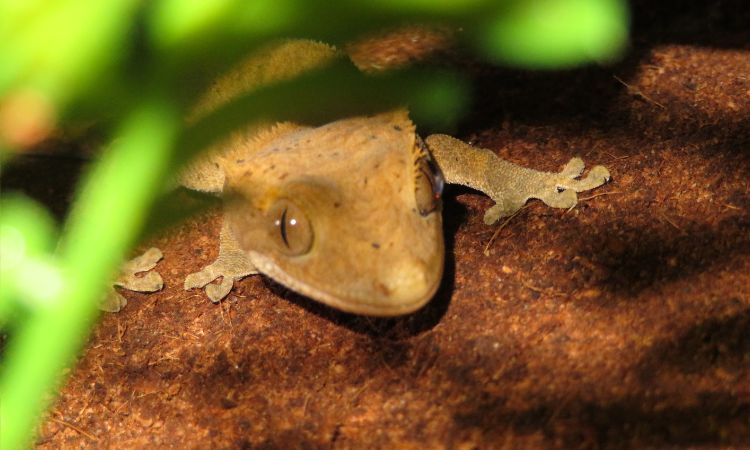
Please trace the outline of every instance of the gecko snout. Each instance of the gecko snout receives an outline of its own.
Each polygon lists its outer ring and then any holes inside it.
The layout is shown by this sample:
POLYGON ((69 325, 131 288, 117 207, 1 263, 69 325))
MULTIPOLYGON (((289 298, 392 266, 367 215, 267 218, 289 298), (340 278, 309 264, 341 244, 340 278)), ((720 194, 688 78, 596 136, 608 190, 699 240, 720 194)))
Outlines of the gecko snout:
POLYGON ((442 275, 442 266, 431 266, 419 258, 414 257, 410 258, 403 258, 394 264, 388 265, 378 278, 373 281, 375 290, 395 304, 408 305, 414 305, 414 309, 418 308, 432 297, 437 289, 442 275))
POLYGON ((393 265, 389 266, 383 281, 392 295, 402 294, 408 294, 412 292, 418 292, 422 290, 426 284, 426 268, 424 264, 419 261, 412 259, 400 261, 393 265))

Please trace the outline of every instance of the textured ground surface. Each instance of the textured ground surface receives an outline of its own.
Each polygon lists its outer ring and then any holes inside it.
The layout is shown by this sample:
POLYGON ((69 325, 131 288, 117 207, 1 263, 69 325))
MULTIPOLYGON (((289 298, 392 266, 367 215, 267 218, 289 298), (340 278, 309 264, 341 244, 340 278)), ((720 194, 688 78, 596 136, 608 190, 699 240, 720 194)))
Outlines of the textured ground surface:
MULTIPOLYGON (((558 170, 574 153, 611 169, 614 182, 584 197, 573 211, 550 210, 536 201, 510 221, 484 253, 498 227, 483 225, 482 214, 492 201, 469 190, 449 189, 445 206, 448 259, 444 284, 436 298, 421 312, 399 320, 374 320, 338 313, 295 295, 259 276, 241 281, 221 305, 210 304, 201 293, 181 291, 182 279, 215 258, 220 218, 215 212, 197 217, 152 242, 164 250, 165 260, 157 266, 168 287, 158 295, 127 295, 130 303, 122 313, 104 315, 41 433, 37 448, 345 448, 402 445, 457 448, 750 447, 750 47, 749 14, 743 2, 694 2, 691 9, 647 5, 636 10, 633 53, 618 66, 552 74, 530 74, 473 66, 478 101, 456 136, 497 151, 504 158, 536 168, 558 170)), ((22 186, 64 211, 64 176, 76 171, 76 162, 25 159, 4 177, 5 186, 22 186)))

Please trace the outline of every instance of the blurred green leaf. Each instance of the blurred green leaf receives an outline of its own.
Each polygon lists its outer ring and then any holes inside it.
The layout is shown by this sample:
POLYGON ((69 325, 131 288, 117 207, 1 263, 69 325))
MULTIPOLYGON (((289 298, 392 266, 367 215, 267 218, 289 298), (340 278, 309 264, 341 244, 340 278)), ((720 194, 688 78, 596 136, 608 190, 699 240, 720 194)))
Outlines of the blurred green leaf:
MULTIPOLYGON (((105 2, 94 2, 70 0, 63 0, 55 2, 35 2, 22 9, 16 9, 15 15, 24 26, 13 26, 0 33, 0 97, 12 89, 32 89, 43 93, 53 104, 62 105, 77 96, 83 96, 90 84, 95 83, 105 69, 110 68, 127 53, 127 34, 133 25, 133 18, 139 4, 139 0, 109 0, 105 2)), ((7 0, 0 3, 0 11, 11 9, 7 0)))
POLYGON ((593 61, 606 61, 614 59, 621 53, 627 42, 628 12, 621 0, 512 0, 504 12, 492 18, 487 27, 479 30, 479 43, 487 57, 497 62, 531 68, 559 68, 573 66, 593 61))
POLYGON ((50 400, 63 370, 84 342, 97 314, 102 294, 126 251, 133 244, 145 221, 145 217, 157 193, 161 191, 165 182, 164 174, 169 173, 176 131, 182 125, 182 117, 171 101, 163 99, 157 94, 151 94, 123 119, 117 138, 86 177, 67 223, 57 256, 65 281, 62 292, 53 300, 36 309, 9 342, 0 374, 0 423, 4 424, 0 437, 0 446, 3 450, 22 448, 28 442, 40 414, 50 400))
POLYGON ((32 308, 42 306, 52 301, 59 296, 62 288, 62 281, 60 273, 51 254, 55 241, 56 233, 54 221, 48 212, 40 205, 28 198, 20 195, 10 195, 0 199, 0 281, 0 329, 4 328, 21 307, 32 308))
POLYGON ((418 121, 423 121, 432 126, 444 125, 457 119, 466 106, 468 91, 466 84, 454 75, 431 71, 415 70, 385 74, 376 77, 364 75, 347 61, 341 61, 321 70, 315 71, 285 82, 259 90, 238 98, 209 115, 188 129, 179 146, 182 158, 187 158, 214 142, 217 138, 249 122, 272 121, 290 121, 312 124, 319 124, 354 114, 371 114, 398 107, 409 107, 418 121))

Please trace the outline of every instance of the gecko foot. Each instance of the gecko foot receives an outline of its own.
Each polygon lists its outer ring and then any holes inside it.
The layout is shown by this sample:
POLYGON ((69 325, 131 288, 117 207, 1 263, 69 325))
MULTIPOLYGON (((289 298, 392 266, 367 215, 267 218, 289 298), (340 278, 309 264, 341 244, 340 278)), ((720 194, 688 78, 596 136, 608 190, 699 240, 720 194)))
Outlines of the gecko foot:
POLYGON ((583 160, 577 157, 571 159, 559 173, 539 171, 523 167, 500 158, 492 150, 476 147, 449 136, 438 134, 427 137, 425 141, 441 169, 448 183, 464 185, 483 192, 497 203, 485 212, 484 223, 490 225, 505 217, 511 216, 524 206, 529 199, 534 198, 540 199, 549 206, 557 208, 570 208, 576 205, 578 200, 577 193, 598 187, 610 180, 610 172, 604 166, 594 166, 586 177, 579 179, 585 167, 583 160))
POLYGON ((184 283, 184 290, 205 287, 205 293, 213 303, 217 303, 227 296, 231 290, 235 281, 258 272, 250 261, 246 253, 239 247, 230 230, 227 221, 224 221, 220 235, 219 244, 219 255, 215 261, 199 271, 187 276, 184 283), (211 282, 221 277, 223 279, 217 284, 211 282))
POLYGON ((213 303, 217 303, 227 296, 231 290, 235 281, 250 275, 258 273, 245 253, 237 245, 225 225, 222 230, 219 255, 215 261, 197 272, 187 275, 184 284, 184 289, 205 288, 205 293, 213 303), (222 278, 218 284, 212 282, 218 278, 222 278))
POLYGON ((598 165, 592 168, 587 176, 583 179, 577 179, 583 172, 585 165, 582 159, 578 157, 573 157, 559 174, 560 180, 558 187, 567 189, 571 189, 577 192, 580 192, 593 189, 602 185, 610 180, 610 173, 604 166, 598 165))
MULTIPOLYGON (((122 287, 128 290, 139 292, 154 292, 163 289, 163 281, 159 273, 151 271, 163 257, 162 252, 157 248, 150 248, 141 255, 123 264, 118 277, 112 285, 122 287), (137 274, 147 272, 144 276, 137 276, 137 274)), ((100 309, 109 312, 118 312, 127 304, 127 300, 112 287, 110 287, 100 305, 100 309)))
POLYGON ((222 268, 216 262, 197 272, 188 275, 185 280, 183 289, 188 290, 196 288, 205 288, 205 293, 213 303, 217 303, 227 296, 233 287, 234 281, 243 278, 243 276, 230 276, 225 274, 226 268, 222 268), (220 283, 216 284, 211 282, 221 277, 220 283))
POLYGON ((520 182, 511 189, 506 189, 492 196, 497 203, 487 210, 484 216, 484 222, 489 225, 497 222, 500 218, 510 216, 520 209, 531 198, 536 198, 542 201, 547 205, 554 208, 568 209, 577 205, 578 197, 577 193, 597 188, 610 180, 610 173, 604 166, 594 166, 585 178, 579 179, 586 165, 581 158, 576 157, 571 159, 559 173, 552 173, 535 171, 518 167, 511 169, 517 172, 515 176, 520 182))
POLYGON ((258 273, 252 266, 245 269, 230 265, 225 267, 218 259, 216 262, 206 267, 200 271, 188 275, 185 280, 183 289, 188 290, 196 288, 205 288, 205 292, 209 299, 214 303, 218 303, 228 295, 232 288, 235 281, 239 280, 249 275, 258 273), (221 277, 221 281, 217 284, 212 282, 221 277))
POLYGON ((506 201, 496 201, 496 204, 485 211, 483 218, 483 222, 487 225, 491 225, 495 223, 500 219, 504 217, 508 217, 514 214, 524 206, 525 201, 517 200, 510 200, 506 199, 506 201))
POLYGON ((548 178, 539 191, 535 192, 532 197, 538 198, 550 207, 567 209, 573 207, 577 204, 578 198, 577 193, 597 188, 610 180, 610 173, 604 166, 596 166, 590 170, 589 174, 584 178, 578 180, 585 166, 581 158, 575 157, 570 160, 559 174, 546 174, 548 178))

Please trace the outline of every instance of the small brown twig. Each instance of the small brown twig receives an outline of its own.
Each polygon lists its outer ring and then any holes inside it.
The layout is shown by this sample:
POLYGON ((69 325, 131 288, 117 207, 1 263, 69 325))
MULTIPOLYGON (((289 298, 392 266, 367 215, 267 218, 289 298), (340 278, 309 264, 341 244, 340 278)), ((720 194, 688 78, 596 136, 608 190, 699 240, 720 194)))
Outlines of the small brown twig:
POLYGON ((90 433, 75 425, 66 421, 52 417, 50 417, 50 420, 73 430, 82 435, 94 441, 98 441, 98 438, 90 433))
POLYGON ((528 205, 526 205, 520 208, 511 215, 499 226, 490 239, 486 245, 483 251, 485 256, 489 256, 489 249, 496 239, 499 234, 502 230, 510 221, 512 219, 521 212, 521 210, 525 209, 528 205))
POLYGON ((231 316, 231 304, 229 304, 227 300, 227 302, 223 301, 219 303, 221 318, 224 323, 229 325, 230 330, 230 334, 233 332, 234 328, 233 329, 233 324, 231 316), (227 303, 227 307, 226 316, 227 316, 225 319, 223 304, 227 303))
POLYGON ((545 289, 534 286, 524 281, 521 281, 521 285, 526 288, 532 291, 537 292, 541 294, 561 297, 565 297, 568 295, 563 292, 552 289, 547 290, 545 289))
POLYGON ((728 203, 720 203, 720 205, 724 207, 729 209, 741 211, 743 209, 739 207, 728 203))
POLYGON ((680 227, 673 221, 664 213, 661 213, 661 217, 669 224, 679 231, 682 232, 684 232, 684 230, 680 227))
POLYGON ((667 109, 664 105, 656 101, 647 95, 641 90, 637 87, 629 84, 622 80, 616 75, 612 75, 615 79, 626 87, 629 94, 633 96, 637 97, 647 102, 655 105, 663 109, 667 109))
POLYGON ((622 192, 620 191, 609 191, 607 192, 603 192, 591 195, 592 196, 583 197, 579 197, 578 199, 579 203, 581 201, 585 201, 590 200, 594 198, 607 195, 611 195, 622 194, 622 192))
POLYGON ((611 160, 606 163, 608 164, 617 161, 625 160, 626 159, 630 158, 631 155, 617 156, 609 152, 605 152, 607 151, 603 152, 612 158, 611 160))

